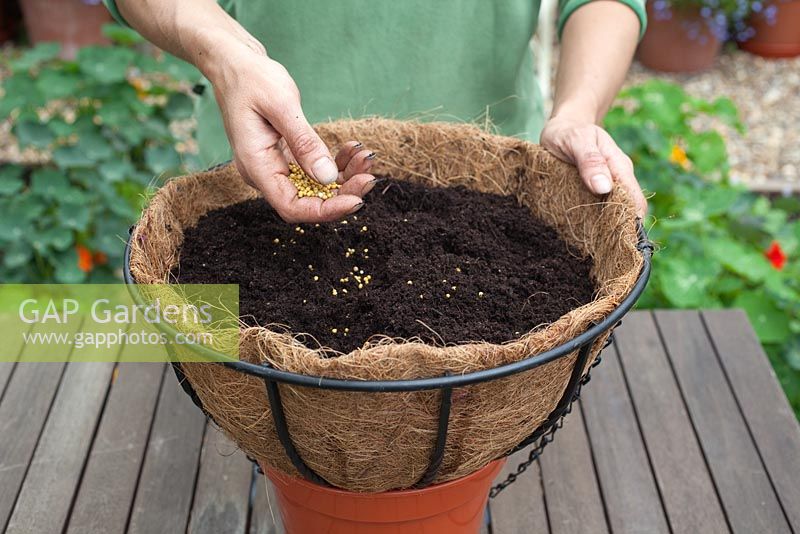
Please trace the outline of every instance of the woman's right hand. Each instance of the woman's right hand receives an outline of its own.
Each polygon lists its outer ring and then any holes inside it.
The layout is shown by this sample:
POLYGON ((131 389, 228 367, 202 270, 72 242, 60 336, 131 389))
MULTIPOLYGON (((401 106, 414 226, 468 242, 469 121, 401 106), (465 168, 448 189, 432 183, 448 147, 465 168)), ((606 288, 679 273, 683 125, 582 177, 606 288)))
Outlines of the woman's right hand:
POLYGON ((363 204, 362 197, 373 188, 375 177, 369 173, 375 155, 355 140, 345 144, 335 158, 307 121, 301 107, 299 90, 286 69, 268 56, 262 45, 248 35, 244 39, 215 49, 213 55, 201 69, 213 85, 216 99, 221 110, 225 129, 234 154, 234 161, 241 175, 250 185, 259 190, 281 218, 288 222, 318 222, 338 220, 358 210, 363 204), (324 184, 337 181, 342 185, 328 201, 314 197, 298 198, 296 189, 288 177, 290 161, 298 163, 309 176, 324 184))

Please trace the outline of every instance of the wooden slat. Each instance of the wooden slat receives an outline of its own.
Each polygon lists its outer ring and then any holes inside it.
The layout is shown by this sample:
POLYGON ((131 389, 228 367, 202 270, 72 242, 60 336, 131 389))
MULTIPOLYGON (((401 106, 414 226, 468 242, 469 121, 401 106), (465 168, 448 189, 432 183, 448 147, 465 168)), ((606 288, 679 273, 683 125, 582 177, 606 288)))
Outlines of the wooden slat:
POLYGON ((16 362, 10 361, 0 361, 0 402, 1 402, 7 385, 13 372, 16 362))
POLYGON ((250 521, 250 530, 249 534, 284 534, 285 530, 283 526, 278 507, 274 489, 265 476, 255 472, 253 482, 255 493, 252 506, 250 521))
POLYGON ((647 312, 637 312, 626 316, 623 325, 616 330, 616 347, 624 376, 631 395, 656 479, 672 531, 677 534, 724 532, 728 529, 724 513, 672 371, 664 348, 661 343, 652 315, 647 312))
POLYGON ((123 352, 123 362, 115 369, 115 377, 80 487, 69 523, 68 534, 77 534, 101 532, 108 534, 124 533, 130 512, 153 418, 157 399, 166 365, 157 363, 127 363, 123 352))
MULTIPOLYGON (((3 354, 0 354, 0 402, 1 402, 7 385, 13 372, 15 366, 21 355, 24 342, 23 332, 19 332, 20 335, 11 339, 4 339, 3 346, 0 350, 3 354)), ((32 328, 28 328, 24 333, 29 333, 32 328)))
POLYGON ((731 390, 719 364, 698 312, 663 311, 656 313, 655 317, 703 451, 731 526, 735 532, 769 532, 773 534, 790 531, 782 510, 731 390))
POLYGON ((660 498, 621 370, 616 352, 611 346, 604 351, 602 363, 592 371, 592 380, 583 390, 581 403, 611 529, 614 533, 667 533, 669 530, 660 498))
POLYGON ((196 477, 205 424, 205 417, 184 392, 170 370, 164 381, 152 430, 131 517, 129 532, 145 534, 156 532, 183 532, 187 526, 196 477))
MULTIPOLYGON (((86 346, 74 348, 70 355, 71 362, 67 366, 52 408, 32 461, 8 527, 8 533, 25 532, 60 533, 64 528, 94 435, 110 384, 111 377, 119 350, 86 346), (111 359, 112 361, 93 361, 111 359)), ((117 330, 117 325, 93 325, 95 329, 117 330)))
MULTIPOLYGON (((543 494, 541 470, 538 462, 534 462, 527 469, 513 484, 509 486, 495 498, 490 501, 493 534, 514 534, 523 532, 542 533, 549 532, 547 517, 543 494)), ((519 464, 527 460, 530 448, 518 452, 509 457, 503 470, 493 483, 504 481, 510 472, 515 472, 519 464)))
MULTIPOLYGON (((5 391, 12 374, 22 352, 23 344, 25 340, 22 336, 22 331, 19 336, 11 339, 3 339, 2 355, 0 363, 0 402, 2 402, 5 391)), ((28 328, 25 333, 31 332, 31 328, 28 328)))
POLYGON ((248 501, 252 477, 252 464, 240 450, 217 429, 210 422, 206 429, 202 450, 197 485, 191 514, 189 530, 192 534, 245 533, 247 529, 248 513, 248 501))
POLYGON ((540 462, 542 473, 545 499, 551 532, 555 534, 579 533, 583 534, 608 532, 601 496, 594 471, 593 461, 581 413, 580 405, 575 403, 571 414, 566 417, 564 427, 556 432, 554 441, 544 449, 540 462))
POLYGON ((703 311, 703 317, 722 365, 750 429, 758 449, 789 520, 795 532, 800 532, 800 426, 783 392, 771 366, 744 312, 740 310, 703 311))
MULTIPOLYGON (((53 402, 65 366, 64 362, 38 362, 53 351, 52 347, 42 344, 29 344, 23 351, 8 384, 0 406, 0 531, 6 527, 31 459, 53 402)), ((30 332, 44 331, 59 333, 70 333, 77 330, 78 324, 71 325, 39 325, 30 332)))
POLYGON ((110 362, 97 363, 74 362, 68 364, 65 373, 21 491, 7 530, 8 534, 33 532, 42 533, 59 533, 63 530, 105 398, 114 364, 110 362))

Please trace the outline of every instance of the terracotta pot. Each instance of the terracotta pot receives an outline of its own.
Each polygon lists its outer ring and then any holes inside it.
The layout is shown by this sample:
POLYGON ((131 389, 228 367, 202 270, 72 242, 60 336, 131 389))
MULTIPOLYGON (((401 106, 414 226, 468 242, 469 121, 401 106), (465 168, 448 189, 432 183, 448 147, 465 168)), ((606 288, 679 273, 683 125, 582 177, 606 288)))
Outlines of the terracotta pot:
POLYGON ((770 24, 763 12, 751 15, 748 22, 755 31, 755 36, 739 44, 740 48, 749 52, 765 57, 775 58, 786 57, 792 57, 800 55, 800 0, 789 0, 770 3, 766 6, 774 6, 777 10, 774 23, 770 24))
POLYGON ((647 30, 637 50, 637 59, 646 66, 652 69, 665 72, 693 72, 705 70, 712 66, 723 44, 711 31, 697 9, 693 8, 681 9, 671 8, 671 18, 664 19, 662 13, 656 13, 650 1, 647 4, 648 20, 647 30))
POLYGON ((74 58, 78 49, 82 46, 94 44, 107 44, 111 42, 102 35, 102 26, 112 20, 108 10, 99 2, 92 2, 88 0, 20 0, 28 36, 32 44, 43 42, 59 42, 62 46, 61 56, 68 59, 74 58))
POLYGON ((266 473, 274 485, 280 512, 287 534, 323 533, 334 534, 417 534, 430 533, 453 534, 476 534, 482 525, 490 485, 507 460, 497 460, 468 476, 422 489, 373 493, 355 493, 316 485, 267 467, 266 473))

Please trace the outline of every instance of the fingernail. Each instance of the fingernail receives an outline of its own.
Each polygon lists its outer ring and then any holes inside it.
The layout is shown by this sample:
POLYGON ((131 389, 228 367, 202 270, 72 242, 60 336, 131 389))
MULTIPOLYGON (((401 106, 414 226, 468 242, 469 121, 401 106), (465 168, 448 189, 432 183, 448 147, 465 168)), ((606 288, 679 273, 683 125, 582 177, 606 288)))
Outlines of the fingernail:
POLYGON ((598 194, 605 194, 609 193, 612 189, 612 185, 610 180, 607 176, 600 174, 591 177, 591 183, 595 193, 598 194))
POLYGON ((364 205, 365 204, 364 202, 360 202, 360 203, 354 206, 350 213, 351 214, 356 212, 361 209, 364 205))
POLYGON ((375 177, 377 178, 373 178, 369 183, 375 185, 376 185, 387 180, 386 179, 385 177, 375 177))
POLYGON ((311 169, 315 179, 322 184, 329 184, 335 181, 338 177, 338 169, 334 162, 329 157, 322 157, 313 164, 311 169))
POLYGON ((374 160, 376 157, 376 153, 374 152, 372 152, 364 158, 367 160, 374 160))
POLYGON ((360 142, 359 142, 354 145, 354 148, 359 148, 363 147, 363 144, 360 142))
POLYGON ((373 188, 382 180, 377 178, 368 182, 364 185, 362 189, 361 196, 364 196, 374 189, 373 188))

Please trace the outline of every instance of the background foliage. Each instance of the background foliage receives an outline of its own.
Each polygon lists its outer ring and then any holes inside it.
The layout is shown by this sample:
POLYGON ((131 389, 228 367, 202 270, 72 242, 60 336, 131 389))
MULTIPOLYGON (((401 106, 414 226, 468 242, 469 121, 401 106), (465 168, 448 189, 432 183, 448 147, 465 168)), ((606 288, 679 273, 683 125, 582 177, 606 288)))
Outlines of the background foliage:
POLYGON ((650 199, 650 237, 660 249, 654 260, 653 278, 639 306, 650 308, 706 308, 737 307, 745 310, 769 356, 796 413, 800 413, 800 264, 796 260, 800 247, 800 221, 790 219, 800 213, 800 202, 795 198, 770 199, 752 193, 728 181, 728 162, 724 140, 711 126, 714 120, 725 122, 742 130, 736 109, 730 100, 723 98, 708 102, 690 97, 680 87, 657 80, 623 91, 621 104, 612 109, 606 119, 606 127, 624 151, 632 156, 640 183, 653 195, 650 199))
POLYGON ((3 81, 0 117, 11 117, 14 133, 22 149, 33 147, 48 155, 49 162, 38 166, 7 164, 0 167, 0 247, 3 251, 0 278, 4 283, 53 281, 71 283, 114 279, 121 263, 123 238, 138 215, 147 188, 159 183, 154 179, 178 173, 185 161, 176 150, 177 139, 170 129, 170 122, 192 116, 193 103, 189 95, 178 90, 181 80, 196 79, 196 72, 183 62, 164 54, 157 58, 134 47, 140 39, 134 32, 110 25, 105 31, 120 44, 113 47, 90 47, 82 49, 74 61, 60 60, 58 44, 51 43, 36 45, 8 63, 11 75, 3 81))

